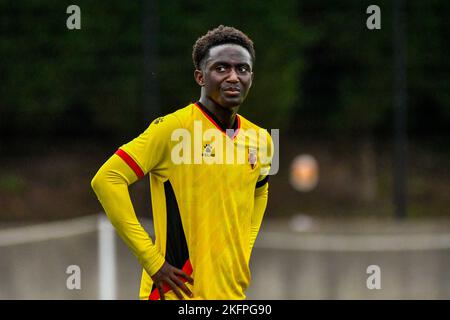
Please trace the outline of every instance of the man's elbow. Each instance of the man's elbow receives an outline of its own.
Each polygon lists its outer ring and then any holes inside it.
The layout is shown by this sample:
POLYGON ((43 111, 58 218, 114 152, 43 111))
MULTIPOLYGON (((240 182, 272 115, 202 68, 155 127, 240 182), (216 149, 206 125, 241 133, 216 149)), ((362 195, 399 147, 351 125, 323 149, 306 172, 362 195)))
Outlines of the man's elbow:
POLYGON ((97 193, 99 192, 101 187, 104 183, 104 176, 101 171, 102 170, 99 170, 92 179, 91 182, 91 186, 95 193, 97 193))

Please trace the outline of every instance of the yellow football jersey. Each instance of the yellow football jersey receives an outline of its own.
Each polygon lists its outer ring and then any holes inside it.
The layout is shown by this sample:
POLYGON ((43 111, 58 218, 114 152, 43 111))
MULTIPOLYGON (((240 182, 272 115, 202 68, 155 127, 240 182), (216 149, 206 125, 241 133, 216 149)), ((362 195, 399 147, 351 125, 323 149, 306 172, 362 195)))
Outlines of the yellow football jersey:
MULTIPOLYGON (((119 148, 114 157, 120 157, 134 173, 137 179, 149 173, 155 238, 155 243, 151 249, 156 252, 139 259, 145 267, 141 278, 140 299, 159 299, 159 292, 153 285, 150 275, 157 271, 165 260, 172 265, 185 271, 193 277, 194 285, 186 284, 193 294, 193 299, 243 299, 251 277, 249 263, 252 247, 261 222, 267 200, 268 176, 272 154, 272 141, 269 133, 237 114, 232 131, 225 129, 214 115, 198 102, 164 116, 157 118, 140 136, 119 148), (259 195, 262 199, 259 205, 255 203, 259 195), (255 209, 259 211, 255 219, 255 209)), ((176 295, 166 287, 165 299, 177 299, 176 295)), ((134 252, 138 255, 145 250, 134 248, 134 252)), ((125 238, 133 237, 130 230, 125 238)), ((130 241, 126 241, 129 246, 136 246, 130 241)))

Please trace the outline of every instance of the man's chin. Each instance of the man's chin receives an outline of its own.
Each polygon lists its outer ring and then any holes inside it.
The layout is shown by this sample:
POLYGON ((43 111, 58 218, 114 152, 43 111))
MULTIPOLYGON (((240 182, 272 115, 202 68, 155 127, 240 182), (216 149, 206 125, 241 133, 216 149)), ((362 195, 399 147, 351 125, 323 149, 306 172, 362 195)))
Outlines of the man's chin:
POLYGON ((240 98, 232 99, 223 99, 220 104, 220 105, 226 108, 232 108, 240 106, 243 102, 243 100, 239 97, 240 98))

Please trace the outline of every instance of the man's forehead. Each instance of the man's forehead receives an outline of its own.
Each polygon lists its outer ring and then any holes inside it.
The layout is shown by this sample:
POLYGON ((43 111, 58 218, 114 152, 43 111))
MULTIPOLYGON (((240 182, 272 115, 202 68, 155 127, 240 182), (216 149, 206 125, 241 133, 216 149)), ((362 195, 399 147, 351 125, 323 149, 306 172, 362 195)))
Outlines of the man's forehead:
POLYGON ((228 61, 228 60, 241 63, 252 63, 251 56, 247 49, 239 45, 235 44, 221 44, 223 45, 218 45, 211 48, 209 50, 208 56, 206 61, 207 63, 212 62, 219 60, 224 61, 228 61))

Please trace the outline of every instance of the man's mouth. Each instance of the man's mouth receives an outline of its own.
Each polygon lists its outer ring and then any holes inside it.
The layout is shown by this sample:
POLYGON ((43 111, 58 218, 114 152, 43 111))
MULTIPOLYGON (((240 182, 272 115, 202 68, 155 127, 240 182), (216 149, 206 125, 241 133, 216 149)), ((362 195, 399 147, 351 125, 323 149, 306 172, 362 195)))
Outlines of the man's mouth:
POLYGON ((223 92, 227 94, 228 95, 232 96, 236 96, 240 95, 240 89, 235 87, 227 87, 223 89, 223 92))

